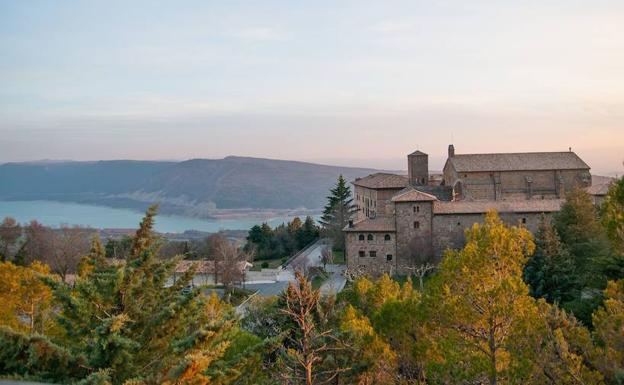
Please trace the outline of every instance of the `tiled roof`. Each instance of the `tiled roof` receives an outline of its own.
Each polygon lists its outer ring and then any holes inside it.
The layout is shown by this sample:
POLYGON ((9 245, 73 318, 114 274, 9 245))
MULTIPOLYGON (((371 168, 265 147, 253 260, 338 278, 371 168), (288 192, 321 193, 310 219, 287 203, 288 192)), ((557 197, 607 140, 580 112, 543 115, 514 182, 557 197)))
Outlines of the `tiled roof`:
POLYGON ((457 154, 447 160, 454 168, 458 172, 474 172, 497 171, 521 171, 579 169, 589 169, 590 167, 573 152, 568 151, 566 152, 549 152, 515 153, 479 154, 457 154))
POLYGON ((395 223, 394 218, 390 217, 378 217, 373 219, 367 219, 359 221, 354 223, 352 227, 346 226, 343 231, 352 232, 395 232, 395 223))
POLYGON ((560 199, 547 199, 543 200, 529 200, 507 201, 478 201, 434 202, 434 215, 453 214, 471 214, 484 213, 490 210, 494 210, 500 213, 530 213, 553 212, 559 211, 564 200, 560 199))
POLYGON ((453 197, 453 190, 451 186, 435 185, 429 185, 425 186, 418 186, 417 189, 422 192, 435 196, 438 200, 445 201, 451 201, 453 197))
POLYGON ((392 202, 408 202, 429 201, 434 201, 438 199, 435 196, 422 192, 410 186, 406 188, 397 194, 392 197, 392 202))
POLYGON ((427 155, 427 154, 419 150, 417 150, 412 153, 408 155, 411 155, 417 156, 422 155, 427 155))
POLYGON ((398 189, 405 188, 408 184, 408 177, 401 175, 386 173, 375 173, 362 178, 358 178, 352 183, 357 186, 375 189, 398 189))
POLYGON ((592 186, 586 188, 587 193, 591 195, 603 196, 607 195, 608 191, 611 186, 615 181, 615 179, 611 177, 592 175, 592 186))

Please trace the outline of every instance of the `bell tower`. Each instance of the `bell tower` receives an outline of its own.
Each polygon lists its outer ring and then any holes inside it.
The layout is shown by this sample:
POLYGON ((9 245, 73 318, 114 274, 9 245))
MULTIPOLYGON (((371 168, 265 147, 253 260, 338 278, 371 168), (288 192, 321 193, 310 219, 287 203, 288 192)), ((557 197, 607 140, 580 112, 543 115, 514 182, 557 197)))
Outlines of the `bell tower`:
POLYGON ((415 186, 419 186, 428 185, 429 178, 428 169, 428 155, 418 150, 408 155, 408 167, 409 181, 410 185, 415 186))

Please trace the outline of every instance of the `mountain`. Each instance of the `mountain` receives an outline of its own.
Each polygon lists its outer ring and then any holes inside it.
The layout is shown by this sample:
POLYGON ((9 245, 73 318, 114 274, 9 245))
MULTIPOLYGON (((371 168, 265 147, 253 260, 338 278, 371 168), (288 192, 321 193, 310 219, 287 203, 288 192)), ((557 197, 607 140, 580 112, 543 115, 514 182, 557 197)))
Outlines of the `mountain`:
POLYGON ((161 212, 203 217, 208 217, 224 210, 251 209, 255 210, 300 209, 316 210, 323 207, 330 187, 335 184, 338 175, 342 174, 348 181, 378 171, 372 169, 340 167, 301 162, 230 156, 223 159, 195 159, 181 162, 116 160, 112 161, 78 162, 45 162, 7 163, 0 166, 0 200, 33 200, 38 199, 77 202, 138 209, 144 209, 149 203, 161 202, 161 212))

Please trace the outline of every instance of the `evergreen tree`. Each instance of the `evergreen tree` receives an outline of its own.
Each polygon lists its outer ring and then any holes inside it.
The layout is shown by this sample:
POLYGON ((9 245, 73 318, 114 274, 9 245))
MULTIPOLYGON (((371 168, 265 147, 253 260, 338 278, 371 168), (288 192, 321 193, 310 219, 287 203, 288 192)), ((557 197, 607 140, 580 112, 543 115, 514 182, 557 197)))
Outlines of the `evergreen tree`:
MULTIPOLYGON (((80 356, 84 358, 83 368, 89 373, 118 384, 131 380, 149 384, 174 380, 183 374, 189 365, 195 365, 193 358, 197 354, 210 356, 210 363, 216 362, 229 347, 228 336, 233 322, 222 319, 223 313, 212 312, 198 291, 184 295, 181 290, 188 285, 194 273, 192 268, 171 285, 169 281, 179 259, 163 261, 157 258, 158 246, 157 237, 152 228, 156 211, 156 207, 150 207, 133 240, 131 252, 123 264, 110 264, 105 257, 105 251, 97 236, 93 241, 90 253, 81 261, 79 274, 73 287, 57 281, 47 280, 59 307, 58 323, 64 331, 63 336, 54 342, 63 347, 73 356, 80 356)), ((46 377, 45 367, 34 365, 29 368, 29 374, 40 377, 46 377)), ((202 371, 208 370, 208 365, 203 365, 202 371)))
POLYGON ((609 271, 613 270, 614 260, 604 228, 598 220, 596 209, 589 195, 583 189, 577 188, 569 192, 566 197, 566 201, 559 212, 554 217, 554 226, 562 242, 571 254, 574 265, 574 274, 578 290, 578 294, 576 298, 561 304, 563 308, 573 312, 575 316, 587 325, 591 325, 591 314, 602 301, 602 292, 610 275, 609 271))
POLYGON ((615 251, 620 255, 624 255, 624 177, 622 177, 613 184, 609 190, 606 198, 601 208, 602 221, 607 231, 607 234, 612 244, 615 251))
POLYGON ((331 195, 327 197, 328 202, 324 209, 321 221, 327 236, 332 239, 334 248, 340 250, 344 250, 345 240, 342 229, 347 226, 349 221, 356 212, 356 207, 353 203, 352 195, 351 191, 342 175, 340 175, 337 182, 336 186, 330 190, 331 195))
POLYGON ((543 215, 535 239, 536 247, 536 251, 527 263, 524 269, 524 281, 529 285, 530 293, 533 297, 540 298, 544 298, 551 303, 560 303, 574 299, 579 294, 574 290, 577 289, 575 279, 574 262, 570 254, 565 247, 560 241, 559 236, 549 220, 543 215))

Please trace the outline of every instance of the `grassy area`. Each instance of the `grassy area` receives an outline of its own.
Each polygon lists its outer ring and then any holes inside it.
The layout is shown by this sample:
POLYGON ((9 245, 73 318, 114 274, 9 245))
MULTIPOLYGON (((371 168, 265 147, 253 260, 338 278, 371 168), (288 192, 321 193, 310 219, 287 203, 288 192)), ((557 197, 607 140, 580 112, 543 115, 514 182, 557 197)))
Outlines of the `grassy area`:
POLYGON ((334 263, 335 264, 342 265, 346 264, 344 251, 340 250, 333 250, 332 252, 334 263))
POLYGON ((312 279, 311 283, 314 290, 318 290, 326 280, 327 280, 329 276, 326 274, 319 274, 312 279))
POLYGON ((288 258, 276 258, 278 259, 257 260, 253 262, 253 267, 249 270, 254 271, 260 271, 263 267, 261 266, 265 265, 266 267, 265 268, 275 269, 276 268, 283 264, 287 259, 288 258))

